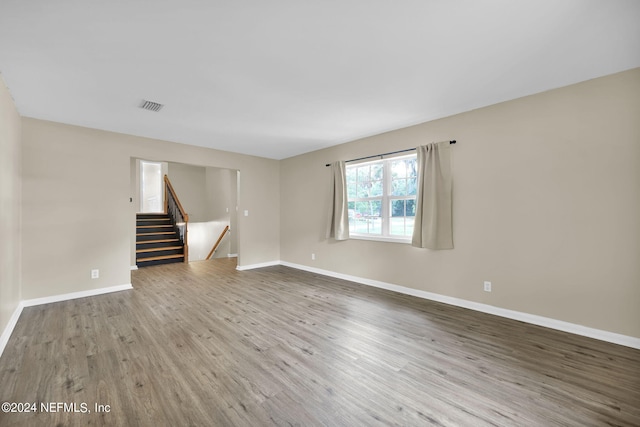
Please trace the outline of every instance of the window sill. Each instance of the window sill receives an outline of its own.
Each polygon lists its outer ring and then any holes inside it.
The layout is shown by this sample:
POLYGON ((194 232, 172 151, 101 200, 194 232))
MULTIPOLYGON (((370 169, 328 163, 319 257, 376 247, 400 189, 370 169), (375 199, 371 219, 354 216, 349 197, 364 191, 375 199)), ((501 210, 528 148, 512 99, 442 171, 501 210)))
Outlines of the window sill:
POLYGON ((350 234, 349 239, 358 240, 376 241, 388 243, 394 243, 411 244, 412 240, 410 237, 403 238, 401 237, 393 237, 375 236, 354 234, 350 234))

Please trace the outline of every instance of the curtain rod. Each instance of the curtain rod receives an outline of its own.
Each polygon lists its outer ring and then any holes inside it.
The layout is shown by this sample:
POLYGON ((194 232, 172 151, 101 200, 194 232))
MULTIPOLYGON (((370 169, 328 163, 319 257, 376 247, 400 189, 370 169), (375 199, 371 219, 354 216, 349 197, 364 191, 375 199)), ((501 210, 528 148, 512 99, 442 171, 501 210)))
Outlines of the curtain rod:
MULTIPOLYGON (((346 163, 373 158, 386 156, 405 152, 415 151, 417 149, 415 148, 410 148, 412 149, 408 149, 391 152, 375 155, 374 155, 358 158, 345 161, 345 163, 346 163)), ((448 142, 451 144, 456 144, 456 140, 452 140, 448 142)), ((331 166, 331 164, 326 164, 326 168, 327 167, 331 166)))

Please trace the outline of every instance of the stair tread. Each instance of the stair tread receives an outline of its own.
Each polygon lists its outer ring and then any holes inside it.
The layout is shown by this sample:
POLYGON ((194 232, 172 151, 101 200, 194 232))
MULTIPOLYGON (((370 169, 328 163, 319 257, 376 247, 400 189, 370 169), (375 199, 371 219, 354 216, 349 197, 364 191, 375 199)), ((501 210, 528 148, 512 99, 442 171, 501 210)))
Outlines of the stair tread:
POLYGON ((162 228, 173 227, 173 225, 171 224, 156 224, 154 225, 137 225, 137 228, 162 228))
POLYGON ((167 246, 163 247, 151 248, 144 249, 140 249, 136 250, 136 253, 153 252, 169 250, 183 249, 183 246, 167 246))
POLYGON ((172 255, 167 255, 150 257, 140 258, 137 259, 137 262, 142 262, 160 260, 169 259, 184 258, 184 254, 174 254, 172 255))

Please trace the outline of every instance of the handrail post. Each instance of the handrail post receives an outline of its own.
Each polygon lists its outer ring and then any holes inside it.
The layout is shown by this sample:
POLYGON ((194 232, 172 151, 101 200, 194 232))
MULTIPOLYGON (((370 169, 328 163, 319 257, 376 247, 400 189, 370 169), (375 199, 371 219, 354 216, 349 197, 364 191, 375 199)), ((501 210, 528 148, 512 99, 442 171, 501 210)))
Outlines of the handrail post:
POLYGON ((169 201, 168 199, 169 195, 168 186, 166 181, 167 177, 167 175, 165 175, 166 180, 165 178, 164 195, 164 213, 167 214, 168 214, 168 207, 169 201))
POLYGON ((188 230, 188 225, 186 220, 185 222, 184 241, 184 250, 183 248, 184 256, 184 262, 186 263, 190 262, 188 260, 188 236, 187 238, 188 230))

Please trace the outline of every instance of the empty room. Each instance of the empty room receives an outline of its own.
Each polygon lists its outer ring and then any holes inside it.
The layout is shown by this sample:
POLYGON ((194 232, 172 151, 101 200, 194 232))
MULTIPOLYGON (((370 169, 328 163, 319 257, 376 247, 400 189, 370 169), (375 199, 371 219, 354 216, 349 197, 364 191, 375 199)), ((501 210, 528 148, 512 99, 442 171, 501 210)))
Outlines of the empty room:
POLYGON ((424 426, 640 426, 640 2, 633 0, 341 1, 211 2, 163 0, 152 2, 2 0, 0 8, 0 426, 424 426))

